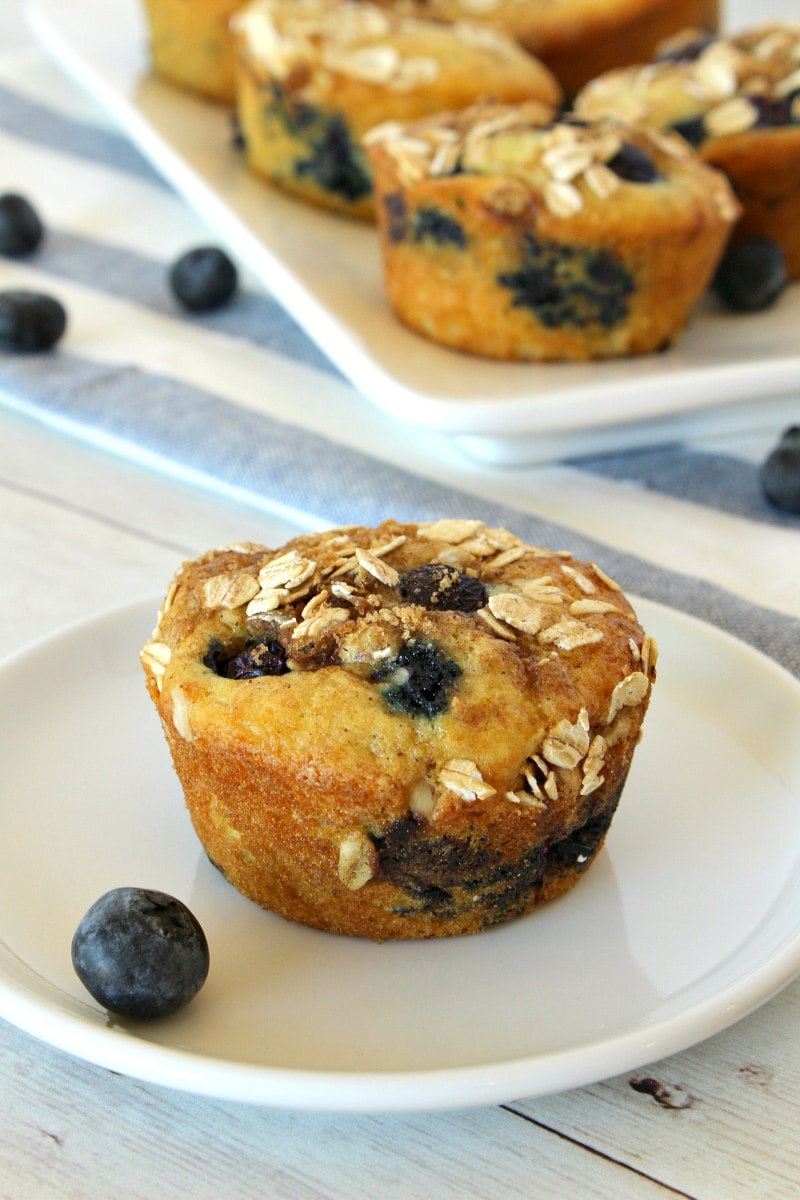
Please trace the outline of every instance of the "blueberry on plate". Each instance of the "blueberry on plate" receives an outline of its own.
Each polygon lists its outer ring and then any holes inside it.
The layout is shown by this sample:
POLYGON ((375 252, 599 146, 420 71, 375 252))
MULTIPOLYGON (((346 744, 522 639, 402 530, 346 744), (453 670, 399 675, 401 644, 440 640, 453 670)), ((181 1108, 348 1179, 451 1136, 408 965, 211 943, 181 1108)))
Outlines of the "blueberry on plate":
POLYGON ((22 289, 0 291, 0 349, 23 352, 37 352, 49 349, 57 343, 66 329, 67 319, 65 309, 57 299, 46 294, 22 289))
POLYGON ((767 499, 778 508, 789 513, 800 514, 800 426, 792 426, 785 431, 780 440, 767 457, 762 466, 760 474, 762 489, 767 499))
POLYGON ((754 237, 735 244, 727 251, 718 268, 711 286, 725 305, 734 311, 761 311, 771 306, 787 286, 788 278, 784 254, 779 245, 769 238, 754 237))
POLYGON ((169 284, 176 298, 188 310, 194 312, 209 311, 223 306, 231 299, 238 285, 238 275, 235 265, 224 251, 215 246, 201 246, 188 251, 175 261, 169 272, 169 284))
POLYGON ((209 953, 206 937, 198 921, 182 902, 162 892, 138 887, 119 887, 106 893, 93 903, 80 921, 73 938, 71 950, 73 967, 81 981, 93 997, 113 1014, 136 1019, 152 1019, 174 1013, 192 1000, 205 982, 209 967, 209 953))
POLYGON ((38 246, 42 239, 44 231, 42 223, 34 207, 24 196, 11 192, 0 195, 0 254, 12 258, 23 257, 33 252, 38 246))

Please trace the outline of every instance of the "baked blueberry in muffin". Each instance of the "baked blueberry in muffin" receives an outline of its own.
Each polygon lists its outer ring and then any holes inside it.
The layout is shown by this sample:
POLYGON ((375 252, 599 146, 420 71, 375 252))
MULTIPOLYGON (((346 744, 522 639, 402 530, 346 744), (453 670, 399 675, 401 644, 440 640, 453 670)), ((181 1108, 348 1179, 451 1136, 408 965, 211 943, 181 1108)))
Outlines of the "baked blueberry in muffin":
POLYGON ((167 593, 153 636, 141 652, 149 692, 157 708, 196 832, 209 857, 245 896, 286 918, 330 931, 382 940, 469 934, 520 916, 574 886, 602 847, 626 780, 655 677, 656 650, 621 590, 597 565, 524 543, 511 533, 469 518, 418 524, 387 522, 375 528, 355 526, 299 537, 276 551, 245 543, 209 553, 181 568, 167 593))

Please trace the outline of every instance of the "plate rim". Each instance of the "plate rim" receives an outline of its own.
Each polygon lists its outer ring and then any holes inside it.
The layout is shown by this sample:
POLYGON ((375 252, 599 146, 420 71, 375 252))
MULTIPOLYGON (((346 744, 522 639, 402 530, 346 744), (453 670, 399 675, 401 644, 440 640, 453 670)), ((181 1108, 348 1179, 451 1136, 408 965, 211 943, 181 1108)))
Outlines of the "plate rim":
MULTIPOLYGON (((277 1067, 220 1058, 137 1037, 135 1032, 101 1023, 102 1014, 87 1006, 86 1018, 8 977, 2 960, 7 954, 21 964, 26 974, 37 974, 0 939, 0 1017, 41 1041, 86 1062, 154 1084, 226 1100, 305 1111, 352 1112, 403 1112, 469 1108, 539 1097, 595 1083, 681 1051, 723 1031, 770 1000, 800 974, 800 923, 794 933, 744 976, 689 1004, 686 1009, 579 1046, 465 1066, 402 1070, 392 1069, 363 1071, 277 1067)), ((156 611, 161 599, 144 595, 70 621, 0 660, 0 690, 7 674, 27 659, 45 654, 53 643, 67 643, 103 623, 111 625, 138 620, 156 611)), ((718 638, 774 677, 776 684, 791 688, 800 706, 800 680, 760 650, 696 616, 660 602, 631 594, 631 600, 646 620, 649 609, 705 637, 718 638)))

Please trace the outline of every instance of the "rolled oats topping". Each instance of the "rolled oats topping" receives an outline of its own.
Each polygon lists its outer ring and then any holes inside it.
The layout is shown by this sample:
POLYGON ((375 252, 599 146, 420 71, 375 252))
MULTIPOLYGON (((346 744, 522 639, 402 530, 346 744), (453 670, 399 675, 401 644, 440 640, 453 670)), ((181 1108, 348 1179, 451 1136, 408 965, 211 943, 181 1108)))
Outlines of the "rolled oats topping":
POLYGON ((591 741, 583 764, 580 794, 584 796, 589 795, 602 786, 604 779, 602 772, 604 768, 607 744, 604 738, 598 734, 591 741))
POLYGON ((480 520, 468 519, 443 519, 438 521, 422 523, 419 527, 419 536, 427 540, 439 540, 456 545, 465 541, 484 528, 484 524, 480 520))
POLYGON ((592 614, 601 614, 616 613, 625 616, 629 615, 623 612, 618 606, 610 602, 593 598, 587 598, 574 601, 570 604, 569 611, 572 616, 580 616, 592 614))
POLYGON ((171 647, 164 642, 151 640, 140 650, 140 659, 142 663, 153 675, 160 690, 163 678, 172 655, 171 647))
POLYGON ((292 631, 292 641, 302 642, 319 640, 332 632, 335 627, 350 619, 350 613, 346 608, 321 606, 307 618, 299 623, 292 631))
POLYGON ((549 574, 534 579, 524 580, 519 583, 519 590, 528 598, 538 604, 552 606, 561 606, 564 602, 565 598, 564 594, 549 574))
POLYGON ((176 686, 171 690, 172 713, 173 721, 176 731, 183 740, 189 742, 193 740, 193 732, 190 719, 190 707, 188 697, 182 687, 176 686))
POLYGON ((623 707, 639 704, 647 694, 650 686, 650 682, 647 675, 640 671, 635 671, 628 675, 616 685, 612 693, 607 716, 607 723, 611 723, 623 707))
POLYGON ((403 93, 434 84, 449 64, 442 50, 444 36, 503 60, 521 53, 512 37, 489 26, 468 21, 442 22, 364 0, 252 0, 236 13, 231 26, 250 56, 279 80, 294 79, 293 87, 304 70, 317 69, 323 77, 328 72, 403 93), (424 46, 431 46, 435 52, 425 53, 424 46))
POLYGON ((703 40, 696 31, 688 31, 662 44, 657 60, 642 67, 624 68, 608 72, 587 84, 576 103, 577 111, 589 117, 613 111, 620 119, 665 127, 671 124, 696 144, 699 139, 744 133, 757 127, 794 123, 799 119, 783 101, 796 96, 800 85, 800 21, 790 21, 780 25, 769 25, 727 37, 703 40), (698 130, 689 129, 692 120, 699 122, 698 130))
POLYGON ((224 608, 229 609, 236 608, 249 601, 260 592, 259 582, 251 573, 243 572, 226 573, 213 576, 205 580, 203 586, 203 598, 205 607, 209 609, 224 608))
POLYGON ((376 875, 379 868, 379 861, 377 851, 369 836, 363 830, 352 830, 340 841, 338 857, 337 872, 340 880, 350 891, 358 891, 363 887, 376 875))
POLYGON ((645 675, 651 680, 655 677, 655 673, 658 659, 658 646, 656 640, 649 635, 645 635, 641 649, 641 659, 642 669, 645 675))
POLYGON ((259 570, 258 579, 260 587, 264 590, 269 590, 280 587, 295 589, 307 580, 313 574, 316 567, 315 562, 302 556, 296 551, 291 551, 269 561, 259 570))
MULTIPOLYGON (((596 585, 587 575, 568 564, 564 564, 561 568, 564 574, 575 582, 582 592, 591 595, 597 591, 596 585)), ((606 577, 603 581, 610 587, 611 581, 606 577)))
POLYGON ((439 774, 439 782, 448 790, 454 793, 466 803, 472 803, 479 799, 487 799, 495 794, 495 789, 484 780, 480 770, 476 763, 470 760, 462 759, 453 759, 444 764, 439 774))
POLYGON ((558 798, 558 789, 557 778, 554 771, 541 755, 535 754, 528 761, 524 770, 524 776, 527 788, 538 807, 545 809, 548 807, 548 801, 555 802, 558 798))
MULTIPOLYGON (((683 138, 643 127, 632 129, 620 124, 617 119, 600 116, 590 121, 575 119, 569 114, 555 120, 551 111, 533 100, 516 105, 477 104, 455 113, 442 114, 407 125, 391 122, 372 129, 366 137, 367 144, 380 144, 393 159, 402 184, 408 186, 426 177, 437 178, 458 172, 501 179, 486 194, 484 204, 499 216, 521 215, 531 206, 533 196, 540 196, 551 215, 566 220, 582 212, 590 204, 612 202, 626 182, 652 183, 662 179, 669 168, 692 157, 683 138), (441 152, 442 136, 446 136, 447 153, 441 152)), ((723 191, 727 186, 724 179, 719 182, 723 191)))
POLYGON ((398 572, 374 553, 357 547, 356 555, 359 565, 379 582, 389 587, 397 587, 400 577, 398 572))
POLYGON ((488 598, 488 608, 494 617, 515 629, 531 634, 537 634, 547 619, 546 615, 541 605, 535 603, 520 593, 506 592, 498 592, 488 598))
POLYGON ((546 761, 554 766, 571 769, 577 766, 587 753, 590 744, 588 718, 587 710, 583 708, 574 724, 565 718, 560 721, 551 729, 542 746, 541 754, 546 761))
POLYGON ((506 793, 506 798, 511 802, 525 808, 547 810, 547 803, 543 800, 538 798, 528 791, 523 790, 521 791, 510 791, 506 793))
POLYGON ((541 631, 537 636, 540 643, 554 646, 562 650, 568 651, 599 642, 603 640, 604 636, 603 630, 584 622, 571 618, 564 618, 541 631))
POLYGON ((515 634, 513 630, 510 626, 496 618, 488 607, 483 607, 477 611, 476 615, 487 628, 496 636, 502 640, 513 642, 515 639, 515 634))

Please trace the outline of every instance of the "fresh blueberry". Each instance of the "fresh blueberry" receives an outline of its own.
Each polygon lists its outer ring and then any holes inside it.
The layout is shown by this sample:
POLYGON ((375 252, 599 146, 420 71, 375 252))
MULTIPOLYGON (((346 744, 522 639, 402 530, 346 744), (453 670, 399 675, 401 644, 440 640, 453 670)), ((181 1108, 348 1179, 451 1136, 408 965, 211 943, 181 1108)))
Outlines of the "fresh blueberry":
POLYGON ((767 457, 762 466, 760 475, 763 492, 770 502, 785 512, 800 514, 800 426, 792 426, 785 431, 780 440, 767 457))
POLYGON ((483 607, 486 602, 486 587, 481 581, 441 562, 433 562, 418 566, 401 576, 399 587, 401 597, 408 602, 421 605, 429 610, 440 611, 456 610, 466 612, 473 612, 483 607))
POLYGON ((0 292, 0 349, 24 352, 37 352, 51 348, 63 336, 67 321, 65 309, 59 301, 46 294, 20 289, 0 292))
POLYGON ((395 659, 387 663, 373 675, 373 680, 387 684, 382 695, 390 711, 406 713, 412 716, 424 716, 431 717, 447 710, 450 693, 461 671, 457 664, 443 654, 433 642, 426 640, 410 640, 400 650, 395 659))
POLYGON ((174 295, 187 310, 194 312, 210 311, 228 303, 234 294, 238 285, 238 275, 235 265, 224 251, 215 246, 201 246, 186 252, 172 265, 169 274, 169 282, 174 295))
POLYGON ((162 892, 136 887, 120 887, 103 894, 88 910, 78 925, 72 943, 72 962, 78 977, 93 997, 113 1014, 136 1019, 149 1019, 169 1015, 189 1003, 201 988, 208 974, 209 954, 206 938, 198 921, 182 902, 162 892))
POLYGON ((44 232, 42 223, 35 209, 24 196, 14 193, 0 194, 0 254, 10 257, 23 257, 33 252, 41 242, 44 232))
POLYGON ((607 165, 618 177, 632 183, 647 184, 654 182, 659 178, 659 173, 651 157, 644 151, 633 143, 624 142, 616 154, 609 161, 607 165))
POLYGON ((738 243, 728 250, 718 268, 712 283, 713 288, 723 303, 729 308, 736 311, 759 311, 770 307, 777 299, 787 286, 788 278, 784 254, 780 247, 769 238, 754 237, 738 243))

